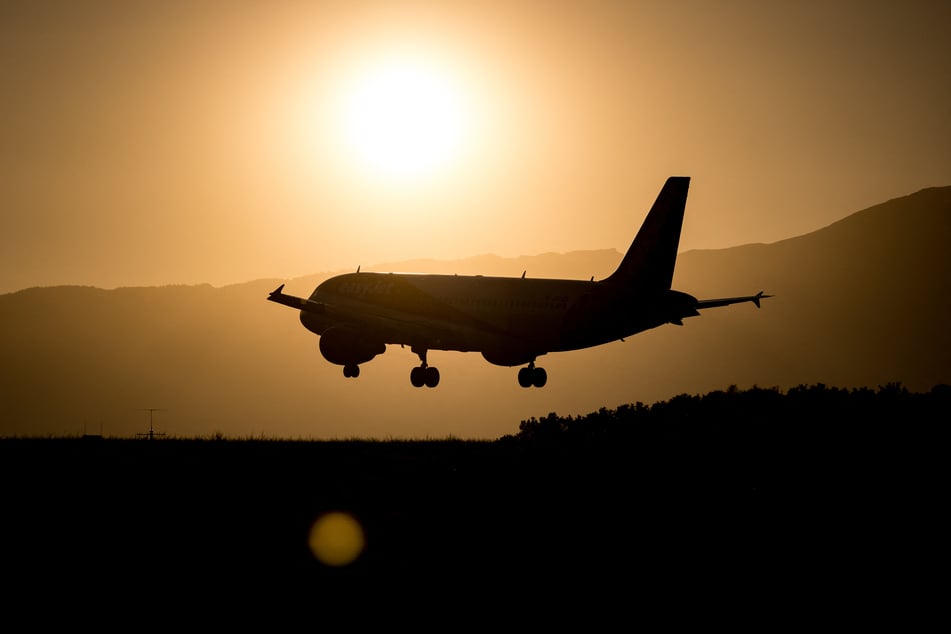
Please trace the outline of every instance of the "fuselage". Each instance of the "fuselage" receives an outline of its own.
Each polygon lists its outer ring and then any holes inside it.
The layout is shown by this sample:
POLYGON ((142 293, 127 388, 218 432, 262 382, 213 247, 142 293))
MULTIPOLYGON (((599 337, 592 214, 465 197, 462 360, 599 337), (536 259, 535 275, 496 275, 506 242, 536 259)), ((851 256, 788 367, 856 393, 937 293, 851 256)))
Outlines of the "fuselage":
POLYGON ((320 284, 310 296, 310 301, 329 308, 323 312, 301 311, 302 325, 321 336, 330 328, 349 327, 366 337, 387 344, 399 344, 428 349, 482 352, 488 361, 501 365, 520 365, 548 352, 573 350, 609 342, 667 322, 666 310, 653 310, 649 303, 668 304, 672 290, 654 298, 640 296, 637 308, 630 304, 632 295, 604 283, 593 281, 423 274, 358 272, 334 277, 320 284))

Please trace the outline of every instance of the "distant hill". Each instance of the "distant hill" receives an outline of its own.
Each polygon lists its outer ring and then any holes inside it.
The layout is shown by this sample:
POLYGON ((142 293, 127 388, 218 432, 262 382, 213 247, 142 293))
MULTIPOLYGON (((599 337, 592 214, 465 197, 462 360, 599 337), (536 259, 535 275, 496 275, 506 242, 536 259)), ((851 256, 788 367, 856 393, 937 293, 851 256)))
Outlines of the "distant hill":
MULTIPOLYGON (((912 391, 928 391, 937 383, 951 383, 951 255, 951 187, 927 189, 865 209, 818 231, 775 243, 683 252, 679 257, 673 287, 703 299, 764 291, 774 295, 758 310, 750 304, 710 310, 678 327, 670 325, 595 349, 546 355, 539 360, 550 374, 544 390, 518 388, 515 369, 489 365, 479 355, 431 351, 430 361, 439 366, 443 379, 436 390, 412 389, 407 375, 417 356, 396 346, 364 367, 359 380, 345 380, 339 368, 324 361, 317 348, 317 338, 303 329, 293 311, 264 300, 268 292, 283 282, 290 293, 305 295, 334 271, 289 280, 265 279, 219 288, 206 285, 135 288, 44 287, 0 295, 0 354, 6 366, 0 385, 0 436, 95 433, 122 437, 149 430, 149 408, 154 408, 155 430, 178 436, 361 438, 496 438, 516 431, 520 421, 547 414, 572 415, 639 401, 649 403, 683 393, 697 394, 734 385, 786 388, 815 382, 844 387, 874 387, 898 381, 912 391)), ((389 270, 586 279, 605 277, 622 258, 617 251, 605 250, 506 258, 485 255, 456 261, 422 260, 362 267, 366 270, 389 270)))

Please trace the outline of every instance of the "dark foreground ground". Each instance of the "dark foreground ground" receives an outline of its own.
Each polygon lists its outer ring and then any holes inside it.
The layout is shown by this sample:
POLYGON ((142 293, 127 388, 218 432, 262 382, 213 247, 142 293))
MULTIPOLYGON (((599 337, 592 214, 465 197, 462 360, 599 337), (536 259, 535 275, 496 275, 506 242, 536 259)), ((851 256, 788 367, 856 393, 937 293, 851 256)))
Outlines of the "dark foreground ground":
POLYGON ((664 404, 603 410, 580 419, 550 417, 523 422, 518 434, 493 441, 353 441, 327 442, 242 440, 0 439, 3 598, 7 609, 23 599, 79 596, 94 603, 117 599, 151 605, 248 597, 248 605, 270 594, 325 610, 353 597, 409 596, 417 607, 454 598, 465 617, 492 606, 543 607, 549 617, 571 607, 610 606, 634 613, 664 604, 669 619, 688 611, 704 618, 707 605, 731 606, 733 616, 771 605, 771 625, 783 623, 833 607, 850 619, 895 617, 905 626, 940 600, 947 564, 947 430, 951 389, 916 397, 894 387, 879 393, 834 391, 820 386, 783 395, 763 390, 678 398, 664 404), (329 511, 346 511, 362 526, 367 545, 355 562, 341 566, 322 564, 310 549, 309 536, 315 521, 329 511))
MULTIPOLYGON (((349 592, 418 590, 421 600, 432 592, 477 587, 503 601, 537 590, 570 601, 580 592, 620 592, 631 600, 721 595, 739 603, 794 599, 806 606, 835 602, 857 590, 873 598, 919 584, 922 574, 941 565, 934 538, 947 498, 919 479, 932 473, 908 460, 883 465, 867 456, 833 468, 822 451, 785 458, 767 478, 723 457, 694 449, 635 447, 543 447, 513 441, 321 442, 170 440, 7 440, 0 441, 4 493, 3 576, 23 593, 77 592, 108 597, 118 592, 148 600, 227 588, 250 593, 277 589, 330 599, 349 592), (356 562, 340 567, 321 564, 308 547, 308 536, 315 519, 332 510, 347 511, 362 524, 368 545, 356 562)), ((929 601, 925 585, 918 598, 929 601)))

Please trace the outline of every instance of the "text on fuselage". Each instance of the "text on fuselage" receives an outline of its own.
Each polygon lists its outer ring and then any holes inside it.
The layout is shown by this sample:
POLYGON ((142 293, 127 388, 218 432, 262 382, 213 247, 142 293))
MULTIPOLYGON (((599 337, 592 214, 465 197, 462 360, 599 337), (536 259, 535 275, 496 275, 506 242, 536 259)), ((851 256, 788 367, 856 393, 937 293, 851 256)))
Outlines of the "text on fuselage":
POLYGON ((342 283, 337 290, 340 294, 352 297, 357 297, 380 296, 389 294, 392 290, 394 286, 394 282, 386 280, 358 281, 355 280, 342 283))

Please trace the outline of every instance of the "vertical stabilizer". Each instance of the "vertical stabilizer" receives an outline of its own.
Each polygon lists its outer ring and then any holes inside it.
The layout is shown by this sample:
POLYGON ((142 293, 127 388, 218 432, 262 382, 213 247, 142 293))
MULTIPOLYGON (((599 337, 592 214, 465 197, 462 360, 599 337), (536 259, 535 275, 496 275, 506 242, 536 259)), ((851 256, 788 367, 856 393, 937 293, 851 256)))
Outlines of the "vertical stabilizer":
POLYGON ((670 289, 678 250, 690 177, 674 176, 668 178, 627 252, 616 270, 604 282, 615 284, 645 292, 658 292, 670 289))

